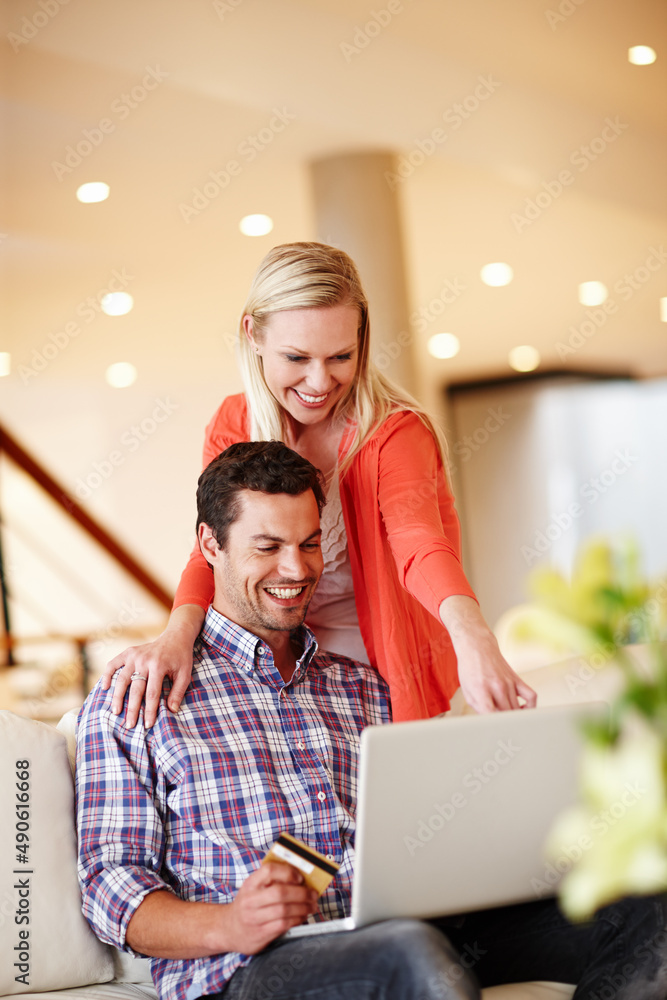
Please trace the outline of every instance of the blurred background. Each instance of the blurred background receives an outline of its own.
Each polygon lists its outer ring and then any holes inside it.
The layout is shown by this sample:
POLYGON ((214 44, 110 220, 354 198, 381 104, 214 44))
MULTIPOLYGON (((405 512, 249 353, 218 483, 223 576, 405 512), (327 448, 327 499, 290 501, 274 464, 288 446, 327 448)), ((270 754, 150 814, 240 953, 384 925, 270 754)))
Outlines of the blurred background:
POLYGON ((639 539, 650 575, 667 566, 667 183, 667 5, 661 0, 377 0, 7 0, 0 6, 4 127, 0 231, 3 315, 0 345, 0 503, 6 667, 0 669, 0 705, 37 717, 54 718, 76 701, 107 659, 131 641, 158 632, 194 539, 195 493, 205 426, 224 396, 241 389, 233 351, 239 316, 254 269, 271 245, 317 238, 340 246, 356 258, 370 298, 374 360, 432 410, 447 431, 468 573, 491 625, 524 599, 526 574, 550 561, 567 570, 582 539, 596 533, 628 532, 639 539))

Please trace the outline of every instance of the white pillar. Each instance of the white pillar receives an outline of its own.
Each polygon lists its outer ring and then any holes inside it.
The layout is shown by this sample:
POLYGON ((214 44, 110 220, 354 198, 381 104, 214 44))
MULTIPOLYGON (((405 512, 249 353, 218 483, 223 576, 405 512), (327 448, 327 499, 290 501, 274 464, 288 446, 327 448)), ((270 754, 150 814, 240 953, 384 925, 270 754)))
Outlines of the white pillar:
POLYGON ((415 392, 415 378, 410 331, 399 210, 395 192, 390 189, 385 177, 386 172, 395 173, 394 156, 388 152, 368 152, 329 157, 312 163, 317 233, 318 241, 328 243, 346 251, 357 264, 368 300, 371 325, 371 355, 385 374, 411 393, 415 392))

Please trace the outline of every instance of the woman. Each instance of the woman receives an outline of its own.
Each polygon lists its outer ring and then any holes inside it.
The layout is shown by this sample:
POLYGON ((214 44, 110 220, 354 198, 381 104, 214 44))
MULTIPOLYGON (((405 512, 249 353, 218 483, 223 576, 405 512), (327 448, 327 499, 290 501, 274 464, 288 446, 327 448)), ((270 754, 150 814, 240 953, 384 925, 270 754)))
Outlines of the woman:
MULTIPOLYGON (((206 430, 204 466, 235 441, 281 439, 323 471, 329 500, 323 514, 324 573, 306 619, 323 647, 371 662, 390 683, 394 720, 429 717, 446 711, 459 682, 468 701, 480 712, 535 704, 536 694, 510 669, 482 615, 460 564, 460 528, 445 476, 444 441, 420 405, 378 372, 371 360, 368 306, 354 262, 341 250, 318 243, 294 243, 273 248, 255 275, 240 325, 239 358, 246 393, 226 398, 206 430)), ((196 546, 182 577, 167 628, 155 642, 130 648, 110 661, 102 682, 106 689, 117 670, 112 709, 119 714, 127 686, 131 683, 126 725, 134 726, 145 693, 145 725, 154 724, 164 675, 172 678, 168 707, 176 711, 190 680, 193 645, 214 591, 211 570, 196 546)))

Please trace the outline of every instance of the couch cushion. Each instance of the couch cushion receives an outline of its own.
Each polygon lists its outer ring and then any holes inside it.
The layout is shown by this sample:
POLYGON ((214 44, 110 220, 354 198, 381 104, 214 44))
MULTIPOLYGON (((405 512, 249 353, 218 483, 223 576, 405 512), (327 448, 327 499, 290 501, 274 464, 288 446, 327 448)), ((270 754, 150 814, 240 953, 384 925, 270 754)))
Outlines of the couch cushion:
POLYGON ((134 985, 112 982, 99 985, 92 985, 59 991, 51 991, 28 994, 24 1000, 157 1000, 157 994, 153 986, 141 985, 134 985))
POLYGON ((150 971, 150 959, 133 956, 126 952, 112 948, 114 967, 114 981, 135 984, 152 984, 152 979, 150 971))
MULTIPOLYGON (((150 959, 137 957, 113 948, 112 950, 114 965, 114 979, 124 983, 152 984, 152 978, 150 972, 150 959)), ((78 710, 74 709, 65 713, 57 724, 57 730, 65 736, 70 763, 73 773, 75 769, 76 749, 76 734, 78 714, 78 710)))
POLYGON ((74 822, 73 782, 64 737, 50 726, 0 710, 0 799, 3 821, 0 825, 0 904, 4 926, 0 938, 0 995, 56 990, 110 981, 114 974, 111 950, 96 939, 82 915, 76 868, 76 840, 74 822))

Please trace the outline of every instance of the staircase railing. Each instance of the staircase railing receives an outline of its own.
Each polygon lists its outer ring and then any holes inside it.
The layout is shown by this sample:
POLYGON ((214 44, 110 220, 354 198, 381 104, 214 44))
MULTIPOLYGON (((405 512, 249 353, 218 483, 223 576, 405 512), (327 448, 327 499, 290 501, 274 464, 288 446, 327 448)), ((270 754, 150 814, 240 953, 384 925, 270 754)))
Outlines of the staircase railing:
MULTIPOLYGON (((147 592, 167 610, 171 609, 173 597, 141 562, 136 559, 120 541, 77 503, 67 491, 34 457, 29 454, 0 423, 0 455, 4 454, 29 476, 119 565, 147 592)), ((2 547, 0 542, 0 572, 1 608, 4 628, 7 665, 14 665, 13 649, 15 642, 12 634, 7 585, 2 556, 2 547)), ((86 674, 85 652, 82 657, 86 674)), ((73 638, 77 645, 82 641, 78 638, 73 638)))

